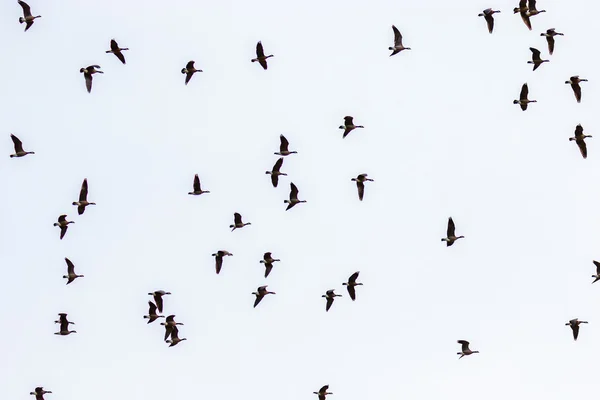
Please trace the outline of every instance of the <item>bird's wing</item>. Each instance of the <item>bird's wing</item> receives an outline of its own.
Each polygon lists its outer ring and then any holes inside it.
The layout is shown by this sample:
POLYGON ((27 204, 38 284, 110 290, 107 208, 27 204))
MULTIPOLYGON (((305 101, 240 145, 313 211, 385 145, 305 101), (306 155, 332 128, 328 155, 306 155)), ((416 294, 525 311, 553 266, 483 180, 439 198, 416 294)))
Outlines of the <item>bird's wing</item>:
POLYGON ((186 65, 186 69, 194 69, 194 63, 196 63, 193 60, 189 61, 186 65))
POLYGON ((580 102, 581 100, 581 88, 579 84, 580 83, 572 83, 571 86, 574 92, 577 102, 580 102))
POLYGON ((494 20, 493 15, 489 14, 486 14, 484 18, 486 20, 489 33, 491 33, 493 32, 494 24, 494 20))
POLYGON ((21 6, 23 10, 24 16, 26 17, 31 16, 31 13, 30 6, 26 3, 20 0, 18 2, 21 6))
POLYGON ((326 385, 322 387, 319 391, 319 393, 324 393, 328 390, 329 386, 330 385, 326 385))
POLYGON ((326 306, 326 311, 328 311, 333 303, 334 299, 332 297, 328 297, 327 299, 326 306))
POLYGON ((189 72, 186 75, 185 81, 185 85, 187 85, 191 79, 193 75, 193 73, 189 72))
POLYGON ((165 341, 172 335, 173 329, 176 327, 169 325, 165 325, 165 332, 164 339, 165 341))
POLYGON ((585 141, 586 140, 581 139, 580 140, 576 140, 576 142, 580 150, 581 154, 584 159, 587 158, 587 147, 585 141))
POLYGON ((157 307, 152 301, 148 301, 149 309, 149 315, 155 315, 156 313, 157 307))
POLYGON ((272 171, 275 172, 279 172, 281 167, 283 163, 283 157, 282 157, 278 159, 274 165, 272 171))
POLYGON ((540 56, 541 52, 537 49, 530 47, 530 51, 532 52, 532 57, 534 61, 537 61, 541 60, 540 56))
POLYGON ((217 255, 215 259, 216 264, 215 265, 216 269, 216 273, 219 274, 222 267, 223 261, 223 257, 219 255, 217 255))
POLYGON ((280 135, 280 152, 283 152, 288 150, 289 143, 287 139, 282 135, 280 135))
POLYGON ((600 276, 600 262, 596 261, 593 261, 593 262, 596 267, 597 274, 599 274, 600 276))
POLYGON ((11 134, 11 138, 14 144, 15 151, 16 153, 23 152, 23 149, 21 140, 15 136, 16 135, 11 134))
MULTIPOLYGON (((523 21, 530 31, 532 28, 530 18, 526 11, 521 11, 520 14, 523 21)), ((524 3, 523 0, 522 3, 524 3)))
POLYGON ((234 213, 234 223, 237 225, 242 223, 242 218, 241 214, 237 213, 234 213))
POLYGON ((290 183, 291 190, 290 191, 290 200, 297 199, 298 191, 299 193, 298 189, 294 183, 290 183))
POLYGON ((60 215, 58 219, 58 222, 61 223, 66 221, 66 216, 68 215, 64 214, 66 215, 60 215))
POLYGON ((358 196, 360 201, 362 201, 363 200, 364 192, 365 187, 363 182, 357 180, 358 196))
POLYGON ((264 57, 264 50, 261 41, 259 41, 256 46, 256 54, 259 59, 264 57))
POLYGON ((68 269, 68 273, 69 275, 74 274, 74 264, 67 258, 65 258, 65 261, 67 265, 68 269))
POLYGON ((354 301, 355 299, 355 287, 351 285, 347 285, 347 290, 351 299, 354 301))
POLYGON ((344 116, 344 121, 345 125, 353 125, 353 117, 351 116, 346 116, 345 118, 344 116))
POLYGON ((555 40, 552 36, 546 36, 547 42, 548 44, 549 54, 552 55, 554 50, 555 40))
POLYGON ((360 272, 356 272, 354 273, 349 277, 348 281, 349 283, 353 283, 356 282, 356 281, 358 277, 360 272))
POLYGON ((167 323, 172 322, 174 321, 175 315, 170 315, 166 317, 166 321, 167 323))
POLYGON ((393 25, 392 24, 392 28, 394 33, 394 42, 395 46, 402 46, 402 36, 399 30, 393 25))
POLYGON ((573 325, 571 325, 571 326, 573 333, 574 340, 577 340, 579 331, 579 325, 575 324, 573 325))
POLYGON ((67 224, 66 226, 61 226, 60 240, 61 238, 61 241, 64 237, 68 228, 67 224))
POLYGON ((263 256, 263 259, 266 260, 270 259, 271 258, 271 254, 273 253, 270 252, 265 252, 263 256))
POLYGON ((455 235, 455 225, 452 218, 450 217, 448 221, 447 232, 447 237, 451 237, 455 235))
POLYGON ((257 294, 256 297, 254 304, 254 307, 256 307, 261 301, 264 296, 264 295, 257 294))
POLYGON ((273 187, 277 187, 278 185, 278 180, 279 178, 277 174, 271 174, 271 179, 273 187))
POLYGON ((266 58, 260 58, 259 60, 259 64, 264 68, 262 69, 267 70, 268 68, 268 66, 266 58))
POLYGON ((344 138, 355 128, 351 127, 347 127, 347 129, 346 127, 343 133, 343 138, 344 138))
POLYGON ((92 85, 92 81, 93 79, 92 74, 88 73, 84 73, 84 75, 86 83, 86 88, 89 94, 90 92, 91 94, 92 85))
POLYGON ((536 0, 528 0, 528 7, 530 12, 533 11, 537 11, 536 8, 536 0))
POLYGON ((201 191, 201 189, 199 177, 197 173, 194 178, 193 187, 194 191, 197 192, 201 191))
POLYGON ((87 179, 84 179, 80 190, 79 200, 80 202, 85 201, 87 200, 88 188, 88 184, 87 179))
POLYGON ((579 123, 576 127, 575 131, 575 135, 576 137, 584 135, 583 134, 583 128, 579 123))
POLYGON ((124 64, 126 64, 126 62, 125 58, 123 54, 120 50, 116 50, 118 51, 114 51, 113 54, 124 64))
POLYGON ((153 296, 156 304, 159 311, 160 312, 162 313, 163 307, 163 301, 162 296, 154 294, 156 295, 153 296))
POLYGON ((527 100, 528 94, 528 87, 527 83, 526 83, 522 85, 522 88, 520 94, 520 100, 527 100))
POLYGON ((117 40, 112 39, 110 42, 110 46, 112 51, 114 52, 119 51, 119 47, 117 42, 115 41, 117 40))
POLYGON ((271 271, 273 267, 273 264, 267 263, 265 263, 265 278, 267 278, 271 271))

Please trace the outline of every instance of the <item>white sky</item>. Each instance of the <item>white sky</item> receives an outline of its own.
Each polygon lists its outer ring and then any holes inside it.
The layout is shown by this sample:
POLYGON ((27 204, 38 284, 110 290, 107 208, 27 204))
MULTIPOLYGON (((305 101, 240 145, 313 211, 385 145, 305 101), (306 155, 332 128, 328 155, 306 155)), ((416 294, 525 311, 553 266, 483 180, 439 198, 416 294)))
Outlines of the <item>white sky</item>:
POLYGON ((0 330, 2 399, 25 399, 37 384, 55 392, 46 400, 155 399, 310 399, 321 386, 329 383, 333 400, 459 398, 463 399, 587 398, 598 387, 595 366, 600 355, 599 284, 590 286, 600 239, 600 154, 595 71, 599 62, 593 45, 595 17, 600 7, 592 1, 540 0, 531 33, 512 11, 518 1, 326 1, 278 2, 270 0, 208 2, 29 0, 33 13, 44 16, 25 34, 16 0, 0 4, 0 36, 3 42, 0 167, 4 228, 0 230, 5 329, 0 330), (176 314, 186 341, 170 349, 162 340, 163 326, 146 323, 148 292, 160 288, 174 293, 165 298, 165 314, 176 314), (531 72, 529 46, 537 47, 548 58, 546 40, 539 34, 552 26, 562 33, 550 62, 531 72), (266 173, 275 161, 281 132, 299 154, 285 158, 279 188, 273 189, 266 173), (578 123, 595 138, 588 139, 589 158, 583 161, 575 144, 568 141, 578 123), (83 177, 89 180, 89 200, 98 203, 79 217, 74 206, 83 177), (78 334, 58 338, 54 322, 59 312, 67 312, 78 334), (393 23, 400 29, 410 50, 389 58, 393 23), (106 74, 95 76, 92 94, 88 94, 79 68, 98 63, 106 74), (450 215, 464 238, 448 249, 441 241, 450 215), (536 101, 525 113, 512 103, 525 81, 536 101), (354 271, 361 271, 356 303, 350 301, 341 283, 354 271), (576 73, 587 79, 580 105, 564 81, 576 73), (500 10, 492 36, 477 14, 489 6, 500 10), (270 55, 268 72, 251 62, 258 39, 270 55), (366 127, 342 139, 338 128, 347 114, 366 127), (362 204, 350 179, 365 171, 371 177, 362 204), (291 180, 307 203, 284 212, 291 180), (36 155, 12 160, 12 132, 36 155), (62 212, 75 221, 62 242, 53 224, 62 212), (111 37, 129 49, 125 67, 108 50, 111 37), (202 70, 186 87, 180 70, 192 58, 202 70), (266 280, 260 259, 266 250, 281 260, 266 280), (253 310, 254 290, 265 283, 276 293, 253 310), (575 343, 565 322, 574 317, 589 321, 575 343), (66 256, 85 277, 65 287, 66 256), (456 339, 467 339, 478 354, 458 360, 456 339), (213 251, 231 250, 220 275, 215 275, 213 251), (195 172, 210 195, 188 197, 195 172), (322 294, 332 287, 341 295, 327 314, 322 294), (235 210, 253 225, 230 233, 235 210))

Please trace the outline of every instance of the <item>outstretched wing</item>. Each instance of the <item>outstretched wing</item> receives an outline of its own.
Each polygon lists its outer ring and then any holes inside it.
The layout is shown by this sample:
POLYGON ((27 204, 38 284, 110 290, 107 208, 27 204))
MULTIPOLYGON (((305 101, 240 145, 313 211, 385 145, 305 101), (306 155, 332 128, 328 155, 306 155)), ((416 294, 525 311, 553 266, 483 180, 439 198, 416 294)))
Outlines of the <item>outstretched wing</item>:
POLYGON ((290 183, 291 190, 290 191, 290 199, 297 199, 298 193, 299 192, 298 189, 294 183, 290 183))
POLYGON ((392 28, 394 33, 394 42, 395 46, 402 46, 402 36, 399 30, 393 25, 392 24, 392 28))
POLYGON ((74 274, 74 264, 67 258, 65 258, 65 261, 67 265, 68 269, 68 274, 70 275, 74 274))
POLYGON ((452 218, 450 217, 448 220, 447 233, 447 237, 449 238, 454 236, 455 234, 455 225, 452 218))
POLYGON ((520 100, 527 100, 528 94, 528 87, 527 83, 526 83, 522 85, 522 88, 520 94, 520 100))
POLYGON ((15 136, 16 135, 11 134, 11 138, 13 142, 16 154, 17 153, 23 152, 23 148, 21 140, 15 136))
POLYGON ((19 5, 22 7, 24 15, 24 17, 28 17, 32 15, 31 14, 30 6, 26 3, 24 1, 18 0, 19 5))
POLYGON ((87 201, 88 188, 88 184, 87 179, 84 179, 80 190, 79 200, 80 202, 87 201))

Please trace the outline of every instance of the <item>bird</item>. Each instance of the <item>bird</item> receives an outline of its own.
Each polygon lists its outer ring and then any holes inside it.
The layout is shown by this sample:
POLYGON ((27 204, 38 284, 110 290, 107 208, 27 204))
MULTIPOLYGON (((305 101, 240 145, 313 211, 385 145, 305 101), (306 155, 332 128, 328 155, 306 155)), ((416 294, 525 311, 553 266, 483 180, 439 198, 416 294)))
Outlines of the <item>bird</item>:
POLYGON ((60 227, 61 232, 60 233, 60 239, 62 240, 65 235, 67 231, 68 227, 69 224, 76 223, 73 221, 68 221, 66 220, 67 214, 59 215, 58 222, 54 223, 54 226, 56 226, 60 227))
POLYGON ((459 358, 460 359, 465 356, 470 355, 475 353, 479 353, 479 351, 473 351, 469 349, 469 342, 465 340, 459 340, 456 342, 462 345, 461 351, 456 354, 461 355, 459 358))
POLYGON ((251 225, 251 223, 250 222, 244 223, 242 222, 242 218, 241 214, 237 213, 234 213, 234 224, 229 226, 231 229, 232 227, 232 233, 235 229, 240 228, 242 228, 247 225, 251 225))
POLYGON ((464 238, 464 236, 456 236, 455 233, 455 225, 451 216, 448 220, 447 231, 447 236, 446 238, 442 238, 441 241, 445 241, 447 246, 448 247, 453 245, 455 241, 461 238, 464 238))
POLYGON ((583 323, 587 324, 589 322, 585 321, 581 321, 577 319, 579 318, 575 318, 566 323, 565 325, 570 326, 573 332, 573 336, 575 341, 577 340, 579 332, 579 325, 583 323))
POLYGON ((266 171, 266 175, 267 174, 271 175, 271 180, 273 187, 277 188, 279 177, 280 175, 287 176, 287 174, 285 173, 280 172, 280 169, 282 165, 284 160, 283 157, 280 157, 273 166, 271 171, 266 171))
POLYGON ((260 260, 260 263, 263 263, 265 266, 265 273, 264 277, 267 278, 271 271, 273 267, 273 263, 275 262, 279 262, 281 260, 277 259, 274 259, 271 252, 265 252, 263 256, 263 260, 260 260))
POLYGON ((99 73, 103 74, 104 72, 99 70, 101 67, 98 65, 90 65, 89 67, 83 68, 80 69, 80 73, 83 73, 86 82, 86 86, 88 93, 91 93, 92 86, 93 74, 98 73, 99 73))
POLYGON ((374 181, 373 179, 367 178, 367 173, 362 173, 364 174, 359 174, 356 178, 352 178, 351 181, 355 181, 358 189, 358 196, 360 201, 362 201, 364 196, 364 188, 365 190, 364 182, 367 181, 374 181))
POLYGON ((80 277, 84 277, 84 275, 77 275, 74 270, 74 265, 69 259, 65 257, 65 261, 67 265, 68 268, 67 275, 63 275, 63 279, 68 279, 67 284, 66 282, 67 285, 74 281, 75 279, 80 277))
POLYGON ((166 341, 171 334, 174 328, 178 325, 184 325, 183 323, 179 323, 174 321, 175 315, 169 315, 168 317, 167 315, 165 322, 161 322, 161 325, 165 326, 165 333, 164 340, 166 341))
POLYGON ((74 330, 69 332, 69 324, 74 324, 74 322, 72 322, 68 321, 67 317, 67 313, 59 313, 59 320, 55 321, 55 323, 59 323, 60 324, 60 328, 59 332, 54 333, 57 335, 65 336, 68 335, 72 333, 78 333, 74 330))
POLYGON ((256 297, 254 304, 254 308, 256 308, 256 307, 267 294, 277 294, 274 292, 268 291, 266 288, 269 286, 267 285, 258 287, 257 292, 252 292, 256 297))
POLYGON ((493 14, 495 13, 499 13, 502 11, 493 10, 492 8, 488 8, 482 11, 482 13, 478 14, 479 18, 483 16, 487 23, 488 30, 490 34, 493 32, 494 25, 494 21, 493 14))
POLYGON ((327 290, 326 294, 321 296, 322 297, 326 298, 326 311, 330 311, 329 310, 334 301, 335 297, 342 297, 342 295, 336 294, 334 293, 334 289, 330 289, 332 290, 327 290))
POLYGON ((551 29, 547 29, 545 33, 541 33, 540 36, 545 36, 548 44, 549 54, 552 55, 554 50, 555 41, 554 36, 555 36, 559 35, 564 36, 564 34, 555 31, 555 28, 549 28, 551 29))
POLYGON ((307 201, 305 200, 298 200, 297 195, 298 197, 298 189, 294 183, 290 183, 290 188, 289 200, 284 200, 284 204, 288 204, 286 211, 290 209, 299 203, 304 203, 307 201))
POLYGON ((185 83, 185 85, 187 85, 191 79, 195 72, 202 72, 204 71, 195 68, 194 65, 195 61, 192 60, 191 59, 181 71, 182 74, 186 74, 185 83))
POLYGON ((171 295, 171 292, 166 292, 163 290, 158 290, 147 294, 153 296, 155 302, 158 310, 161 314, 163 310, 163 301, 162 296, 167 295, 171 295))
POLYGON ((264 56, 264 51, 263 46, 261 42, 262 41, 259 41, 256 46, 256 56, 258 56, 250 61, 254 62, 258 61, 261 66, 262 66, 264 70, 267 70, 268 65, 267 64, 267 59, 271 57, 273 57, 273 55, 264 56))
POLYGON ((216 267, 216 273, 219 274, 221 270, 223 262, 223 257, 226 256, 233 256, 233 254, 228 251, 224 250, 220 250, 215 253, 211 255, 215 257, 216 267))
POLYGON ((540 51, 534 48, 531 47, 529 48, 532 53, 532 61, 528 61, 527 63, 529 64, 533 64, 533 71, 535 71, 541 64, 545 62, 549 62, 549 60, 542 60, 540 56, 540 51))
POLYGON ((118 44, 115 39, 111 39, 110 45, 111 49, 112 50, 107 50, 106 53, 111 53, 115 55, 123 64, 127 64, 124 56, 121 51, 126 51, 130 49, 128 48, 120 48, 118 44))
POLYGON ((286 156, 291 154, 295 154, 298 152, 296 151, 288 151, 289 143, 288 141, 282 133, 280 137, 280 148, 279 152, 276 152, 273 154, 277 155, 286 156))
POLYGON ((88 205, 96 205, 96 203, 87 201, 88 187, 87 179, 84 179, 81 186, 79 198, 79 201, 75 202, 72 203, 72 205, 78 206, 78 214, 81 215, 84 213, 85 209, 88 205))
POLYGON ((579 124, 578 124, 575 130, 575 136, 569 138, 569 141, 575 140, 580 150, 582 156, 585 160, 587 157, 587 147, 585 142, 585 138, 592 137, 591 135, 587 135, 583 134, 583 127, 579 124))
POLYGON ((352 116, 347 116, 345 117, 344 118, 344 125, 340 126, 339 129, 343 129, 344 130, 343 134, 343 138, 344 138, 353 130, 357 128, 364 128, 364 126, 360 125, 354 125, 352 116))
POLYGON ((529 13, 529 9, 527 5, 527 0, 520 0, 519 2, 519 6, 513 9, 514 13, 519 13, 523 21, 529 30, 532 30, 531 22, 529 16, 528 11, 529 13))
POLYGON ((579 104, 581 101, 581 88, 579 83, 584 81, 587 82, 588 80, 583 78, 579 78, 579 77, 580 76, 577 75, 570 77, 569 80, 565 81, 565 84, 570 84, 573 91, 576 99, 579 104))
POLYGON ((593 262, 596 267, 596 275, 592 275, 593 279, 594 278, 596 279, 591 283, 594 283, 600 280, 600 262, 596 261, 593 261, 593 262))
POLYGON ((52 391, 48 391, 43 389, 43 387, 36 387, 34 390, 34 392, 30 392, 30 395, 34 395, 36 400, 44 400, 44 394, 48 394, 53 392, 52 391))
POLYGON ((318 395, 318 399, 320 400, 324 400, 326 399, 326 395, 333 394, 332 392, 328 392, 329 385, 325 385, 317 392, 313 392, 313 393, 318 395))
POLYGON ((152 301, 148 301, 149 308, 148 315, 143 315, 144 319, 148 319, 147 325, 153 322, 157 319, 160 318, 164 318, 164 316, 163 315, 159 315, 156 313, 157 309, 157 306, 152 301))
POLYGON ((23 146, 21 140, 18 138, 13 134, 10 135, 14 145, 15 153, 10 155, 10 158, 17 157, 21 157, 25 156, 29 154, 35 154, 35 152, 28 152, 23 150, 23 146))
POLYGON ((527 110, 528 104, 530 103, 537 102, 537 100, 529 100, 528 97, 528 86, 525 82, 522 86, 519 100, 515 100, 514 99, 513 104, 519 104, 521 108, 523 111, 527 110))
POLYGON ((26 26, 24 32, 26 32, 33 24, 35 19, 40 18, 41 18, 41 15, 33 16, 32 16, 30 8, 30 6, 26 3, 24 1, 18 0, 18 4, 22 7, 23 11, 23 17, 19 17, 19 23, 26 23, 26 26))
POLYGON ((176 345, 180 342, 188 339, 186 338, 181 338, 181 340, 178 336, 178 330, 177 326, 173 326, 172 328, 171 335, 171 339, 169 340, 165 340, 165 342, 170 343, 170 346, 168 347, 172 347, 176 345))
POLYGON ((399 30, 393 25, 392 24, 392 28, 394 35, 394 43, 393 47, 389 47, 389 48, 392 52, 390 55, 390 57, 404 50, 411 50, 411 48, 409 47, 404 47, 402 43, 402 36, 399 30))
POLYGON ((347 282, 341 283, 348 288, 347 289, 347 290, 352 301, 355 301, 356 296, 355 293, 355 286, 362 285, 364 284, 360 283, 357 283, 356 280, 358 277, 360 272, 358 271, 357 271, 348 278, 348 282, 346 283, 347 282))
POLYGON ((193 183, 193 191, 188 193, 190 195, 200 195, 206 193, 210 193, 210 191, 205 191, 201 189, 201 186, 198 174, 195 174, 194 180, 193 183))
POLYGON ((546 10, 537 10, 536 8, 536 4, 537 0, 528 0, 528 14, 530 17, 533 16, 537 15, 541 13, 546 12, 546 10))

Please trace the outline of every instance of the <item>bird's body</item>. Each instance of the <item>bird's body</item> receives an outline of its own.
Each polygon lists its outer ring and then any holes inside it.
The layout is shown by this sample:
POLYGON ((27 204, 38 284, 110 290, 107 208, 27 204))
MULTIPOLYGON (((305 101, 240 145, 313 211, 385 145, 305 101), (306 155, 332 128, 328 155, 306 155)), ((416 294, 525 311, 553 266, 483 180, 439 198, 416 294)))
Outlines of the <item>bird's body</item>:
POLYGON ((93 75, 97 73, 103 74, 104 72, 99 70, 101 67, 98 65, 90 65, 89 67, 83 68, 80 69, 80 73, 83 73, 85 78, 86 86, 88 93, 91 93, 92 87, 93 75))
POLYGON ((549 60, 545 60, 541 59, 541 52, 538 50, 534 48, 530 47, 530 51, 532 52, 532 61, 528 61, 527 63, 529 64, 533 64, 533 71, 535 71, 541 64, 545 62, 549 62, 549 60))
POLYGON ((84 213, 86 207, 90 205, 95 205, 97 204, 93 202, 89 202, 87 199, 88 191, 88 184, 87 179, 84 179, 80 190, 79 201, 71 203, 74 205, 78 207, 78 214, 81 215, 84 213))
POLYGON ((335 297, 342 297, 342 295, 336 294, 334 293, 334 289, 330 289, 332 290, 328 290, 325 295, 322 295, 322 297, 326 298, 326 311, 329 311, 334 301, 335 297))
POLYGON ((284 200, 284 203, 288 205, 285 211, 289 210, 297 204, 306 202, 306 200, 298 200, 298 193, 299 193, 298 189, 294 183, 290 183, 290 189, 289 200, 284 200))
POLYGON ((352 116, 347 116, 345 117, 344 118, 344 125, 340 126, 339 129, 343 129, 344 130, 343 134, 343 138, 344 138, 353 130, 357 128, 364 128, 364 126, 360 125, 354 125, 352 116))
POLYGON ((554 49, 555 45, 555 41, 554 36, 558 35, 563 36, 564 34, 555 31, 555 28, 549 28, 551 29, 547 29, 545 33, 541 33, 540 36, 545 36, 547 41, 550 56, 551 54, 552 56, 554 49))
POLYGON ((54 226, 59 226, 61 231, 60 235, 60 239, 62 240, 66 233, 69 224, 76 223, 73 221, 67 221, 66 219, 67 215, 66 214, 64 215, 60 215, 58 219, 58 222, 54 223, 54 226))
POLYGON ((66 336, 72 333, 77 333, 75 330, 71 331, 69 329, 69 325, 75 323, 68 321, 67 317, 67 313, 59 313, 59 320, 55 321, 55 323, 59 323, 60 324, 60 328, 59 332, 54 333, 57 335, 66 336))
POLYGON ((272 55, 265 56, 263 46, 261 42, 262 41, 259 41, 256 46, 256 58, 252 59, 251 62, 259 62, 259 63, 263 68, 266 71, 268 67, 267 62, 268 57, 269 58, 274 56, 272 55))
POLYGON ((455 225, 451 216, 448 220, 447 229, 447 236, 446 238, 442 238, 441 241, 445 241, 447 246, 448 247, 453 245, 455 241, 461 238, 464 238, 464 236, 456 236, 455 233, 455 225))
POLYGON ((589 322, 585 321, 581 321, 576 318, 571 320, 564 325, 566 325, 571 327, 573 333, 573 337, 575 341, 577 340, 579 332, 579 325, 583 323, 587 324, 589 322))
POLYGON ((148 301, 149 308, 148 315, 144 315, 144 319, 148 319, 147 325, 153 322, 157 319, 160 318, 164 318, 164 316, 162 315, 158 315, 156 311, 157 311, 157 307, 152 301, 148 301))
POLYGON ((215 264, 216 272, 218 274, 219 274, 221 270, 223 262, 223 257, 226 256, 233 256, 233 254, 225 250, 220 250, 215 253, 211 255, 215 257, 216 266, 215 264))
POLYGON ((23 17, 19 17, 19 23, 24 24, 22 23, 26 23, 26 26, 24 32, 26 32, 33 24, 35 20, 36 19, 41 17, 41 15, 33 16, 31 13, 30 6, 26 3, 24 1, 18 0, 18 4, 22 7, 23 11, 23 17))
POLYGON ((474 351, 470 350, 469 346, 469 342, 465 340, 458 340, 457 342, 462 345, 461 350, 462 351, 456 354, 460 355, 459 359, 465 356, 477 353, 479 353, 479 351, 474 351))
POLYGON ((263 263, 265 266, 265 273, 264 277, 267 278, 271 271, 273 267, 273 263, 275 262, 279 262, 281 260, 277 259, 273 259, 271 252, 266 252, 265 254, 264 252, 263 260, 260 260, 260 263, 263 263))
POLYGON ((130 49, 126 48, 120 48, 118 44, 115 40, 116 39, 112 39, 110 43, 111 50, 107 50, 106 53, 111 53, 115 55, 123 64, 127 64, 124 56, 121 51, 126 51, 130 49))
POLYGON ((394 45, 388 49, 392 51, 390 55, 390 57, 404 50, 411 50, 411 48, 409 47, 404 47, 402 42, 403 38, 399 30, 393 25, 392 24, 392 28, 394 35, 394 45))
POLYGON ((187 85, 191 79, 193 75, 197 72, 203 72, 202 70, 198 69, 196 69, 194 65, 196 61, 190 60, 186 65, 181 71, 181 73, 186 75, 185 81, 185 85, 187 85))
POLYGON ((241 214, 237 213, 234 213, 234 224, 229 226, 231 229, 232 227, 232 233, 235 229, 242 228, 247 225, 251 225, 251 222, 243 223, 241 214))
POLYGON ((163 290, 158 290, 147 294, 153 296, 156 305, 159 312, 162 313, 163 309, 163 301, 162 297, 165 295, 171 295, 171 293, 170 292, 166 292, 163 290))
POLYGON ((489 8, 484 10, 482 10, 484 11, 477 16, 483 17, 486 21, 489 33, 491 34, 493 31, 494 25, 494 21, 493 14, 502 12, 500 11, 489 8))
POLYGON ((519 104, 522 110, 525 111, 527 108, 529 103, 533 103, 538 101, 536 100, 529 100, 528 97, 528 87, 527 83, 523 83, 521 91, 519 100, 514 100, 513 103, 515 104, 519 104))
POLYGON ((372 179, 368 178, 366 173, 362 173, 364 174, 359 174, 356 178, 352 178, 351 181, 355 181, 357 186, 359 200, 362 201, 364 196, 364 190, 365 188, 364 183, 367 181, 375 181, 372 179))
POLYGON ((280 148, 279 152, 275 152, 274 154, 277 155, 286 156, 291 154, 295 154, 298 152, 296 151, 289 151, 289 143, 285 136, 281 134, 280 137, 280 148))
POLYGON ((529 9, 527 5, 527 0, 520 0, 519 5, 518 7, 514 8, 514 14, 519 13, 524 23, 529 30, 532 30, 531 22, 529 16, 528 11, 529 13, 529 9))
POLYGON ((66 282, 67 285, 74 281, 75 279, 80 277, 84 277, 84 275, 79 275, 75 273, 74 269, 74 265, 68 258, 64 258, 67 265, 68 269, 67 275, 63 275, 63 279, 68 279, 67 284, 66 282))
POLYGON ((577 102, 580 103, 582 95, 581 91, 580 82, 586 82, 589 80, 582 78, 581 78, 577 75, 569 78, 569 80, 565 81, 565 84, 570 84, 575 96, 577 102))
POLYGON ((317 392, 313 392, 313 393, 318 395, 318 399, 321 400, 325 400, 327 395, 333 394, 332 392, 328 392, 329 385, 325 385, 317 392))
POLYGON ((580 123, 578 124, 575 130, 575 136, 569 138, 569 142, 570 141, 576 140, 575 141, 579 148, 582 156, 585 160, 587 157, 587 147, 585 142, 585 138, 592 137, 591 135, 585 135, 583 132, 583 128, 580 123))
POLYGON ((268 174, 271 176, 271 180, 273 187, 277 187, 279 178, 280 175, 287 176, 287 174, 285 173, 280 172, 280 169, 284 161, 283 156, 276 161, 271 171, 266 171, 266 174, 268 174))
POLYGON ((172 347, 176 345, 182 341, 187 340, 187 338, 179 338, 178 335, 178 330, 177 326, 173 326, 170 334, 171 338, 170 340, 165 340, 165 342, 170 343, 170 347, 172 347))
POLYGON ((44 400, 44 397, 42 397, 46 394, 51 394, 52 392, 53 391, 48 391, 43 389, 43 387, 36 387, 34 390, 34 392, 30 392, 30 395, 34 395, 36 400, 44 400))
POLYGON ((256 297, 254 304, 254 308, 256 307, 267 294, 277 294, 274 292, 269 291, 266 289, 268 285, 258 287, 257 292, 252 292, 256 297))
POLYGON ((361 283, 357 283, 356 280, 358 277, 360 272, 358 271, 357 271, 348 278, 348 282, 344 282, 343 285, 347 287, 347 290, 352 301, 355 301, 356 296, 355 291, 355 287, 359 285, 364 285, 361 283))
POLYGON ((206 191, 202 190, 198 174, 195 174, 194 180, 193 183, 193 191, 188 193, 190 195, 200 195, 206 193, 210 193, 210 191, 206 191))
POLYGON ((10 155, 10 158, 18 157, 22 157, 27 155, 30 154, 35 154, 35 152, 28 152, 23 150, 23 146, 21 140, 18 138, 13 134, 10 134, 11 138, 13 142, 15 153, 10 155))

